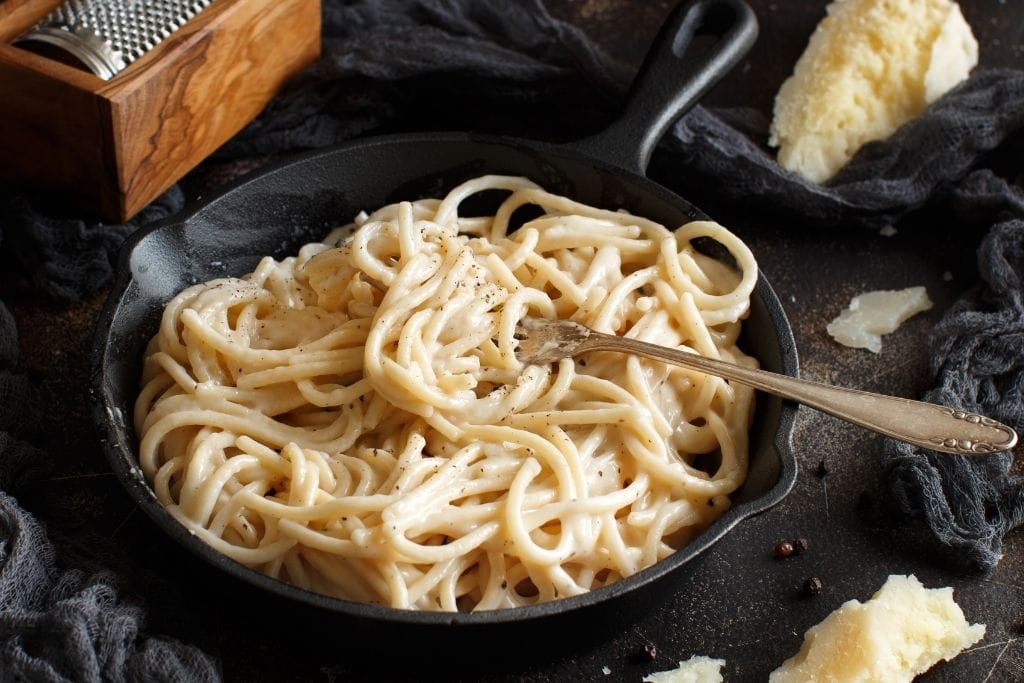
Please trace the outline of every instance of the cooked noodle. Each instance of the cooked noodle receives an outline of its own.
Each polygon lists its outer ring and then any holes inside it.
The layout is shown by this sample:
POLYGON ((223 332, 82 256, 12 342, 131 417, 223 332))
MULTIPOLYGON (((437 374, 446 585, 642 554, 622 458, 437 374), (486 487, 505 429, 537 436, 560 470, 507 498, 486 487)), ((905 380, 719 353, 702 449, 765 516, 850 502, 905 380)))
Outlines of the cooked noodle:
POLYGON ((750 251, 732 234, 713 222, 692 222, 674 231, 627 213, 595 209, 546 192, 523 178, 488 176, 465 182, 443 199, 390 205, 282 261, 266 257, 249 276, 219 279, 188 288, 169 303, 148 352, 135 417, 142 469, 161 503, 199 538, 236 561, 313 592, 407 609, 460 611, 508 608, 577 595, 633 574, 674 552, 723 513, 747 473, 747 434, 753 406, 753 390, 712 376, 620 354, 598 352, 547 367, 525 366, 515 356, 514 324, 525 314, 575 320, 594 328, 754 366, 735 344, 757 275, 750 251), (487 188, 511 191, 492 218, 459 216, 462 200, 487 188), (738 270, 700 253, 689 242, 708 236, 731 251, 738 270), (544 214, 509 234, 511 214, 525 204, 540 207, 544 214))

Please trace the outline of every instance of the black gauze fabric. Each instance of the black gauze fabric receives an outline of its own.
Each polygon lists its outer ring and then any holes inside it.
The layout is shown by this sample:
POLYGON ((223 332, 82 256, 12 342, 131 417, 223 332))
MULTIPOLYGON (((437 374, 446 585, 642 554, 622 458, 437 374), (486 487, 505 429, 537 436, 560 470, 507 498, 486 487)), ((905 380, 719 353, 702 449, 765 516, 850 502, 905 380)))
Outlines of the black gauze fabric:
MULTIPOLYGON (((323 58, 294 80, 263 114, 176 187, 127 225, 103 225, 55 211, 48 200, 0 187, 0 241, 6 278, 53 302, 75 302, 109 283, 118 247, 134 229, 181 209, 186 195, 209 194, 221 180, 285 154, 320 147, 359 135, 414 130, 474 130, 558 141, 594 133, 614 118, 633 74, 578 29, 552 16, 538 0, 509 3, 499 0, 323 0, 323 58)), ((766 149, 767 120, 748 111, 696 108, 673 128, 654 156, 650 176, 685 196, 700 196, 705 210, 732 204, 788 221, 798 229, 829 230, 840 240, 844 230, 887 226, 913 210, 945 201, 985 239, 978 258, 983 282, 946 314, 933 339, 935 387, 928 398, 975 409, 1022 428, 1021 190, 983 168, 1024 132, 1024 71, 980 71, 889 139, 867 145, 830 183, 816 186, 780 168, 766 149)), ((59 428, 53 416, 34 414, 19 397, 27 381, 16 360, 17 340, 12 318, 0 304, 0 576, 0 677, 48 680, 209 680, 219 676, 213 660, 195 648, 144 633, 144 606, 131 599, 114 563, 102 568, 76 559, 96 556, 74 550, 75 538, 51 532, 19 505, 24 482, 39 477, 52 459, 25 436, 59 428)), ((934 455, 890 443, 885 451, 895 501, 906 517, 925 525, 934 551, 967 557, 980 568, 996 563, 1003 533, 1021 523, 1021 485, 1007 476, 1007 454, 969 460, 934 455)))
POLYGON ((118 576, 104 570, 89 574, 77 569, 61 570, 56 567, 56 555, 45 530, 33 516, 21 509, 13 498, 0 491, 0 532, 5 540, 2 550, 0 573, 0 680, 59 681, 212 681, 220 679, 217 663, 197 649, 169 639, 139 637, 145 614, 141 608, 121 599, 118 576))
MULTIPOLYGON (((219 679, 218 663, 198 649, 171 639, 144 636, 145 613, 142 607, 122 597, 122 578, 105 568, 83 560, 78 567, 60 568, 57 551, 43 524, 20 506, 15 496, 50 472, 53 457, 18 436, 32 421, 22 408, 29 403, 26 396, 26 378, 17 370, 17 336, 13 316, 0 302, 0 490, 0 681, 213 681, 219 679)), ((77 543, 95 543, 93 538, 81 537, 77 543)), ((65 555, 77 555, 76 549, 68 546, 65 555)), ((69 546, 77 540, 62 538, 69 546)))
MULTIPOLYGON (((1024 192, 985 170, 971 174, 953 193, 952 209, 967 222, 986 216, 993 223, 978 252, 978 265, 983 283, 949 309, 932 333, 932 368, 938 385, 925 394, 924 400, 986 414, 1019 430, 1024 424, 1024 210, 1024 192)), ((924 522, 934 541, 952 560, 962 565, 989 569, 999 561, 1003 535, 1024 521, 1024 483, 1007 475, 1013 458, 1008 452, 984 457, 955 457, 923 451, 902 442, 888 441, 885 456, 889 471, 889 482, 897 509, 924 522)))
POLYGON ((47 203, 43 198, 32 201, 22 196, 0 194, 0 240, 5 256, 13 257, 17 266, 26 276, 34 290, 54 301, 69 303, 76 301, 107 284, 111 279, 118 249, 126 237, 140 226, 174 214, 184 206, 184 196, 179 186, 174 186, 125 224, 105 224, 73 217, 51 215, 46 211, 47 203))
POLYGON ((267 109, 265 113, 219 152, 217 158, 272 154, 319 147, 369 131, 415 130, 482 130, 540 138, 572 138, 581 129, 598 127, 632 79, 631 69, 613 60, 577 27, 554 18, 538 0, 511 3, 500 0, 384 0, 380 2, 323 3, 323 58, 267 109))

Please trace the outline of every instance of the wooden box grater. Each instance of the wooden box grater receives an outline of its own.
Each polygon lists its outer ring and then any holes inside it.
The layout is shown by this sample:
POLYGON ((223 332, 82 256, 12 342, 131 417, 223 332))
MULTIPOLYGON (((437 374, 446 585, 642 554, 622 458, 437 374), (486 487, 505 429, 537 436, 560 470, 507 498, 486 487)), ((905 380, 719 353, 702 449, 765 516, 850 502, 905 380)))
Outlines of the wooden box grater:
POLYGON ((126 221, 252 120, 278 91, 287 78, 316 59, 320 49, 320 0, 216 0, 108 82, 87 71, 46 58, 12 43, 62 2, 58 0, 0 0, 0 179, 54 193, 62 200, 106 221, 126 221))

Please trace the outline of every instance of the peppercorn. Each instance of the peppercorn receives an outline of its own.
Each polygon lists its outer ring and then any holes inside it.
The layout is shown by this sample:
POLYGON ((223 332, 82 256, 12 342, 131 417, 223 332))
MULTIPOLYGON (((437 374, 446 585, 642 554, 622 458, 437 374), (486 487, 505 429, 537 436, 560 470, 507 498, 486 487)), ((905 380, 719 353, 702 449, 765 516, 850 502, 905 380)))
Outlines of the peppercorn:
POLYGON ((774 546, 773 554, 776 559, 782 559, 791 556, 794 552, 794 547, 792 543, 788 541, 780 541, 774 546))
POLYGON ((655 645, 651 643, 645 643, 642 648, 643 653, 646 658, 651 661, 655 661, 657 654, 657 649, 655 645))
POLYGON ((824 460, 819 462, 819 463, 816 469, 816 474, 819 478, 823 478, 830 472, 824 460))
POLYGON ((792 541, 793 551, 794 554, 802 554, 808 549, 809 545, 807 540, 803 538, 799 538, 792 541))
POLYGON ((820 593, 823 589, 823 582, 817 577, 809 577, 804 583, 803 588, 805 595, 815 595, 820 593))

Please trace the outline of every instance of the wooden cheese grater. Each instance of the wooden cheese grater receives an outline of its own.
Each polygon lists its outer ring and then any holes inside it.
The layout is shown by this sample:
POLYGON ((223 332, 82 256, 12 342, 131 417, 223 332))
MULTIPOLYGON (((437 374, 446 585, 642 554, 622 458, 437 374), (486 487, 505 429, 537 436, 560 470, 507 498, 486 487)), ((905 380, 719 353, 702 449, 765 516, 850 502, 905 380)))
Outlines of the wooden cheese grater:
MULTIPOLYGON (((127 220, 169 187, 256 116, 290 76, 316 59, 320 48, 320 0, 204 0, 192 3, 152 0, 176 14, 154 42, 145 25, 129 38, 127 29, 118 26, 116 35, 95 20, 90 28, 121 58, 105 73, 63 46, 52 42, 23 40, 34 30, 47 26, 62 9, 62 0, 4 0, 0 6, 0 179, 46 191, 86 212, 110 221, 127 220)), ((67 37, 56 34, 57 42, 67 37)))

